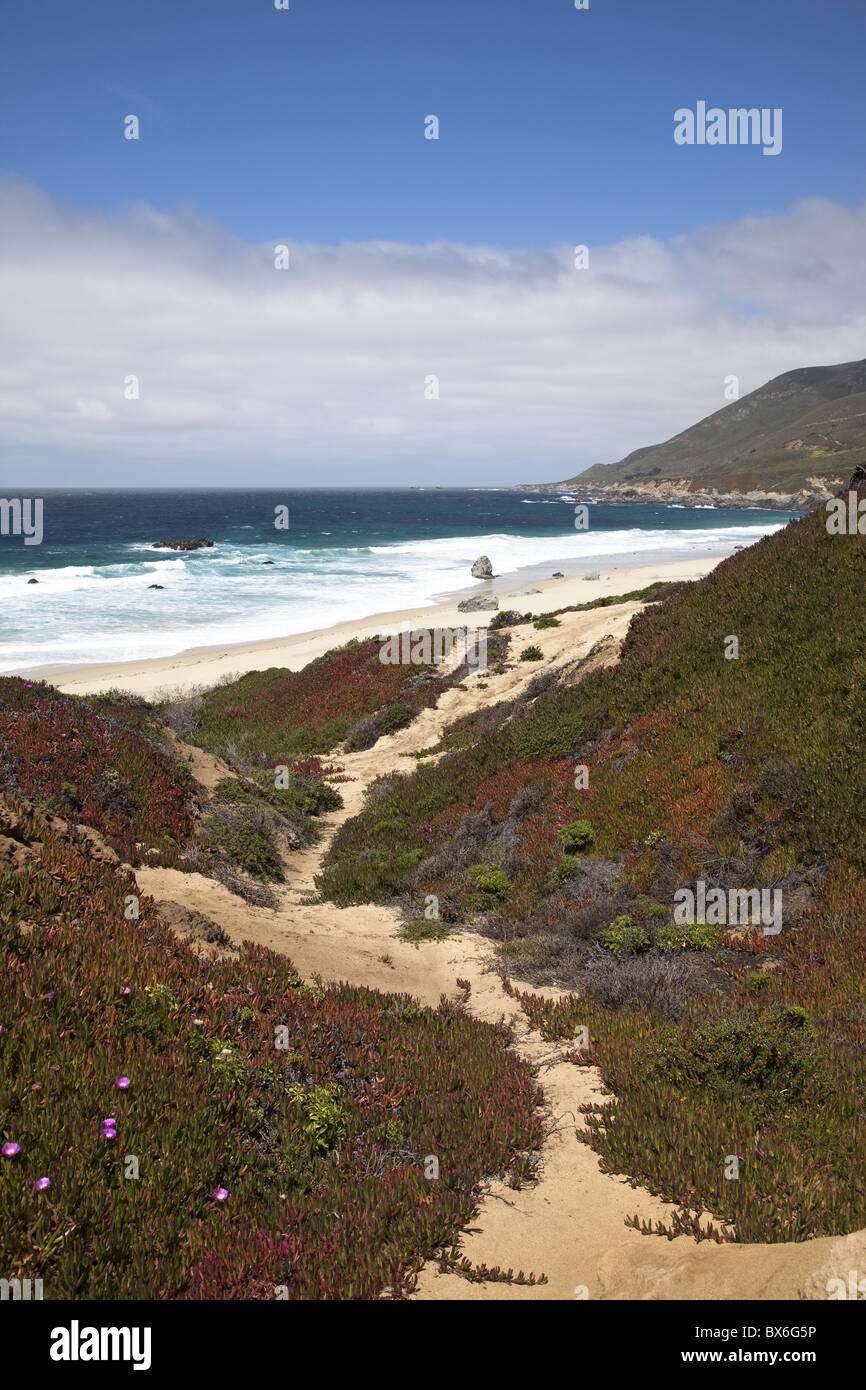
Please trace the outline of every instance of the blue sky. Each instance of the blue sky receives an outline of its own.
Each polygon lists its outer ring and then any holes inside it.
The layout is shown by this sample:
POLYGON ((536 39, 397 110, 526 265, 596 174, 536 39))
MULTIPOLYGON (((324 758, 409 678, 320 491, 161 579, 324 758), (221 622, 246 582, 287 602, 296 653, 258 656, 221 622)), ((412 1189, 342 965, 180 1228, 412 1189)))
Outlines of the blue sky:
POLYGON ((592 0, 586 12, 566 0, 299 0, 281 12, 267 0, 5 0, 0 15, 0 294, 8 310, 0 331, 0 466, 48 485, 151 482, 199 485, 288 481, 494 483, 562 478, 669 436, 725 404, 723 381, 736 374, 742 395, 785 369, 862 357, 866 351, 866 99, 863 78, 866 37, 862 0, 728 0, 592 0), (674 110, 697 104, 783 109, 783 151, 674 144, 674 110), (292 246, 292 274, 280 277, 272 263, 275 242, 292 246), (571 249, 580 242, 591 247, 591 269, 576 272, 571 249), (126 115, 140 117, 140 140, 122 138, 126 115), (122 386, 131 373, 141 378, 132 408, 122 386), (425 116, 439 118, 440 139, 424 139, 425 116), (432 374, 442 385, 434 404, 424 392, 432 374))
POLYGON ((807 193, 858 201, 866 192, 863 134, 864 10, 860 0, 730 0, 722 6, 687 0, 594 0, 584 13, 563 0, 291 0, 291 10, 277 13, 267 0, 88 0, 8 1, 3 5, 0 164, 62 199, 101 210, 142 198, 165 210, 188 202, 246 240, 286 235, 302 240, 490 241, 509 245, 547 245, 561 240, 606 241, 638 233, 666 237, 721 218, 784 207, 807 193), (703 98, 711 104, 784 108, 784 149, 777 159, 735 149, 677 149, 672 140, 673 110, 703 98), (121 140, 122 117, 131 111, 142 117, 139 143, 121 140), (440 141, 423 140, 423 117, 433 112, 441 119, 440 141))

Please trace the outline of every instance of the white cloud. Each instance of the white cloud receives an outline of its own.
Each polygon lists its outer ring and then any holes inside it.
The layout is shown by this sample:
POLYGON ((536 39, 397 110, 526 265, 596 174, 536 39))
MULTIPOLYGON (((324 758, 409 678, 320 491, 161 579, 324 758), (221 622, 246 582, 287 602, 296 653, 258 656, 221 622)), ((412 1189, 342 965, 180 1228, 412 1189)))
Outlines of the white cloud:
POLYGON ((0 183, 0 430, 8 482, 48 485, 161 485, 489 483, 557 479, 665 438, 724 405, 724 378, 736 374, 742 395, 785 369, 855 359, 866 351, 866 209, 810 199, 783 213, 704 228, 662 243, 644 236, 590 249, 590 270, 574 270, 571 247, 521 251, 489 246, 366 244, 297 245, 278 231, 266 246, 247 246, 191 211, 170 215, 141 205, 114 216, 84 213, 54 203, 28 184, 0 183), (273 269, 273 246, 283 241, 291 247, 291 269, 273 269), (124 379, 132 373, 140 379, 140 400, 124 399, 124 379), (440 399, 424 399, 425 377, 439 376, 440 399))

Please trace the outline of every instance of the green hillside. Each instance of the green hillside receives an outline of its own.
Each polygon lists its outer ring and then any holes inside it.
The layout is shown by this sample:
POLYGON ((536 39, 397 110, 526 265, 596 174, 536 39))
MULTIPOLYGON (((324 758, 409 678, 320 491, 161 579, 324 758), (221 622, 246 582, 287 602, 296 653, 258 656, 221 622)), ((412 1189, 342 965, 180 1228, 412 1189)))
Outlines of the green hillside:
MULTIPOLYGON (((854 1230, 866 1224, 866 1195, 853 1190, 849 1176, 866 1162, 866 764, 863 753, 866 730, 866 536, 830 535, 821 509, 721 563, 707 578, 645 608, 633 622, 619 664, 506 709, 485 709, 446 730, 443 757, 409 776, 392 775, 373 786, 368 809, 342 826, 325 862, 321 890, 345 904, 399 896, 419 913, 433 894, 445 921, 469 921, 498 944, 503 971, 532 983, 565 985, 576 991, 559 1006, 526 994, 523 1006, 549 1038, 588 1028, 590 1051, 574 1060, 594 1062, 617 1097, 590 1119, 592 1142, 609 1166, 684 1204, 686 1230, 701 1206, 724 1218, 738 1240, 784 1240, 854 1230), (700 921, 683 930, 673 913, 676 893, 699 882, 725 893, 759 889, 781 893, 781 933, 700 921), (739 1153, 739 1180, 725 1178, 724 1160, 739 1153), (395 878, 395 855, 408 867, 395 878)), ((866 469, 851 479, 866 500, 866 469)))
MULTIPOLYGON (((866 359, 828 367, 809 367, 785 373, 663 443, 636 450, 617 463, 593 466, 565 483, 586 490, 614 488, 617 495, 646 494, 646 501, 665 482, 682 483, 686 491, 746 495, 753 491, 779 493, 792 500, 819 501, 834 493, 866 450, 866 359)), ((562 487, 561 483, 542 486, 562 487)))

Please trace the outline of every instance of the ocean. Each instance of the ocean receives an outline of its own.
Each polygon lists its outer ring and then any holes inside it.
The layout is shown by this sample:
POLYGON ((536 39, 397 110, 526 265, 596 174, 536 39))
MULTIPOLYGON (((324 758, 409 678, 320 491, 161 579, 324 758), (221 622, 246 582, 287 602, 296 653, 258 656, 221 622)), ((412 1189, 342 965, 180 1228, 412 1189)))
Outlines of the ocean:
MULTIPOLYGON (((587 572, 601 568, 729 553, 738 545, 748 545, 788 521, 788 515, 770 511, 600 504, 589 506, 589 529, 574 529, 574 494, 528 495, 505 489, 287 489, 242 490, 43 490, 43 541, 26 546, 20 536, 0 535, 0 672, 52 665, 71 666, 169 656, 185 650, 285 636, 381 612, 417 606, 471 586, 470 565, 481 554, 489 555, 495 572, 587 572), (201 537, 214 539, 215 548, 196 552, 153 551, 154 541, 201 537), (288 507, 288 529, 275 528, 276 508, 288 507)), ((3 497, 34 495, 6 490, 3 497)))

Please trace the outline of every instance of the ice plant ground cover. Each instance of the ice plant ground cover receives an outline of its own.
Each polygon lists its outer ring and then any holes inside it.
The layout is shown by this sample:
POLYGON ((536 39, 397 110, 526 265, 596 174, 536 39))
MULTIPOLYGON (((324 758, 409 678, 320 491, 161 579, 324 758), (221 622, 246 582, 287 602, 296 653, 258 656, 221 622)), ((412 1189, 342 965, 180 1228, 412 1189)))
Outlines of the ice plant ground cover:
POLYGON ((158 849, 170 863, 179 845, 193 837, 194 825, 191 801, 192 779, 185 765, 158 747, 148 735, 152 710, 143 702, 100 700, 85 701, 62 695, 44 682, 26 682, 14 677, 0 677, 0 790, 9 788, 52 809, 58 815, 96 829, 127 862, 137 864, 148 849, 158 849))
POLYGON ((272 771, 257 770, 253 778, 226 779, 212 794, 202 791, 168 740, 165 708, 119 694, 84 699, 60 694, 46 683, 0 677, 0 791, 9 790, 48 809, 71 826, 95 829, 113 854, 132 866, 146 861, 184 870, 194 869, 221 878, 232 890, 255 896, 255 883, 282 878, 277 841, 293 849, 318 838, 317 817, 341 804, 340 794, 324 780, 323 766, 315 759, 286 764, 278 786, 272 771))
POLYGON ((321 990, 304 986, 286 958, 251 946, 232 959, 202 962, 164 926, 146 897, 137 921, 124 919, 124 897, 136 889, 133 875, 97 862, 86 848, 54 834, 51 817, 7 791, 0 799, 0 833, 22 861, 0 872, 0 1233, 7 1277, 41 1277, 47 1298, 372 1298, 411 1287, 414 1272, 436 1249, 450 1249, 475 1210, 482 1178, 523 1172, 526 1152, 540 1146, 539 1094, 529 1068, 509 1050, 507 1030, 474 1021, 456 1005, 422 1009, 409 998, 344 986, 321 990), (424 1175, 428 1156, 438 1159, 438 1178, 424 1175))
POLYGON ((369 731, 358 729, 354 746, 370 746, 378 736, 411 722, 420 709, 434 705, 440 694, 462 675, 460 669, 440 673, 434 665, 383 663, 379 656, 385 638, 351 642, 327 653, 296 672, 278 668, 252 672, 233 682, 215 687, 205 695, 189 740, 223 756, 235 750, 253 763, 280 762, 331 751, 335 745, 351 736, 357 725, 378 714, 378 726, 369 731))
MULTIPOLYGON (((589 1140, 608 1166, 683 1204, 685 1229, 698 1208, 712 1209, 739 1240, 790 1240, 866 1226, 866 1190, 850 1178, 866 1164, 866 772, 866 537, 828 534, 822 509, 720 564, 709 576, 644 609, 633 622, 618 665, 509 707, 481 709, 446 732, 439 761, 375 783, 366 809, 342 827, 326 858, 319 889, 339 903, 435 899, 446 922, 473 920, 500 943, 504 969, 525 979, 572 984, 581 996, 559 1007, 525 995, 524 1007, 550 1038, 587 1026, 592 1046, 573 1060, 597 1063, 616 1098, 589 1120, 589 1140), (784 926, 779 937, 748 930, 680 941, 672 929, 674 892, 701 879, 714 888, 781 889, 784 926), (564 841, 576 822, 588 822, 593 837, 582 853, 570 853, 564 841), (738 1155, 739 1177, 725 1177, 726 1158, 738 1155), (739 658, 726 658, 731 634, 738 638, 739 658)), ((866 475, 859 469, 851 484, 866 497, 866 475)))

